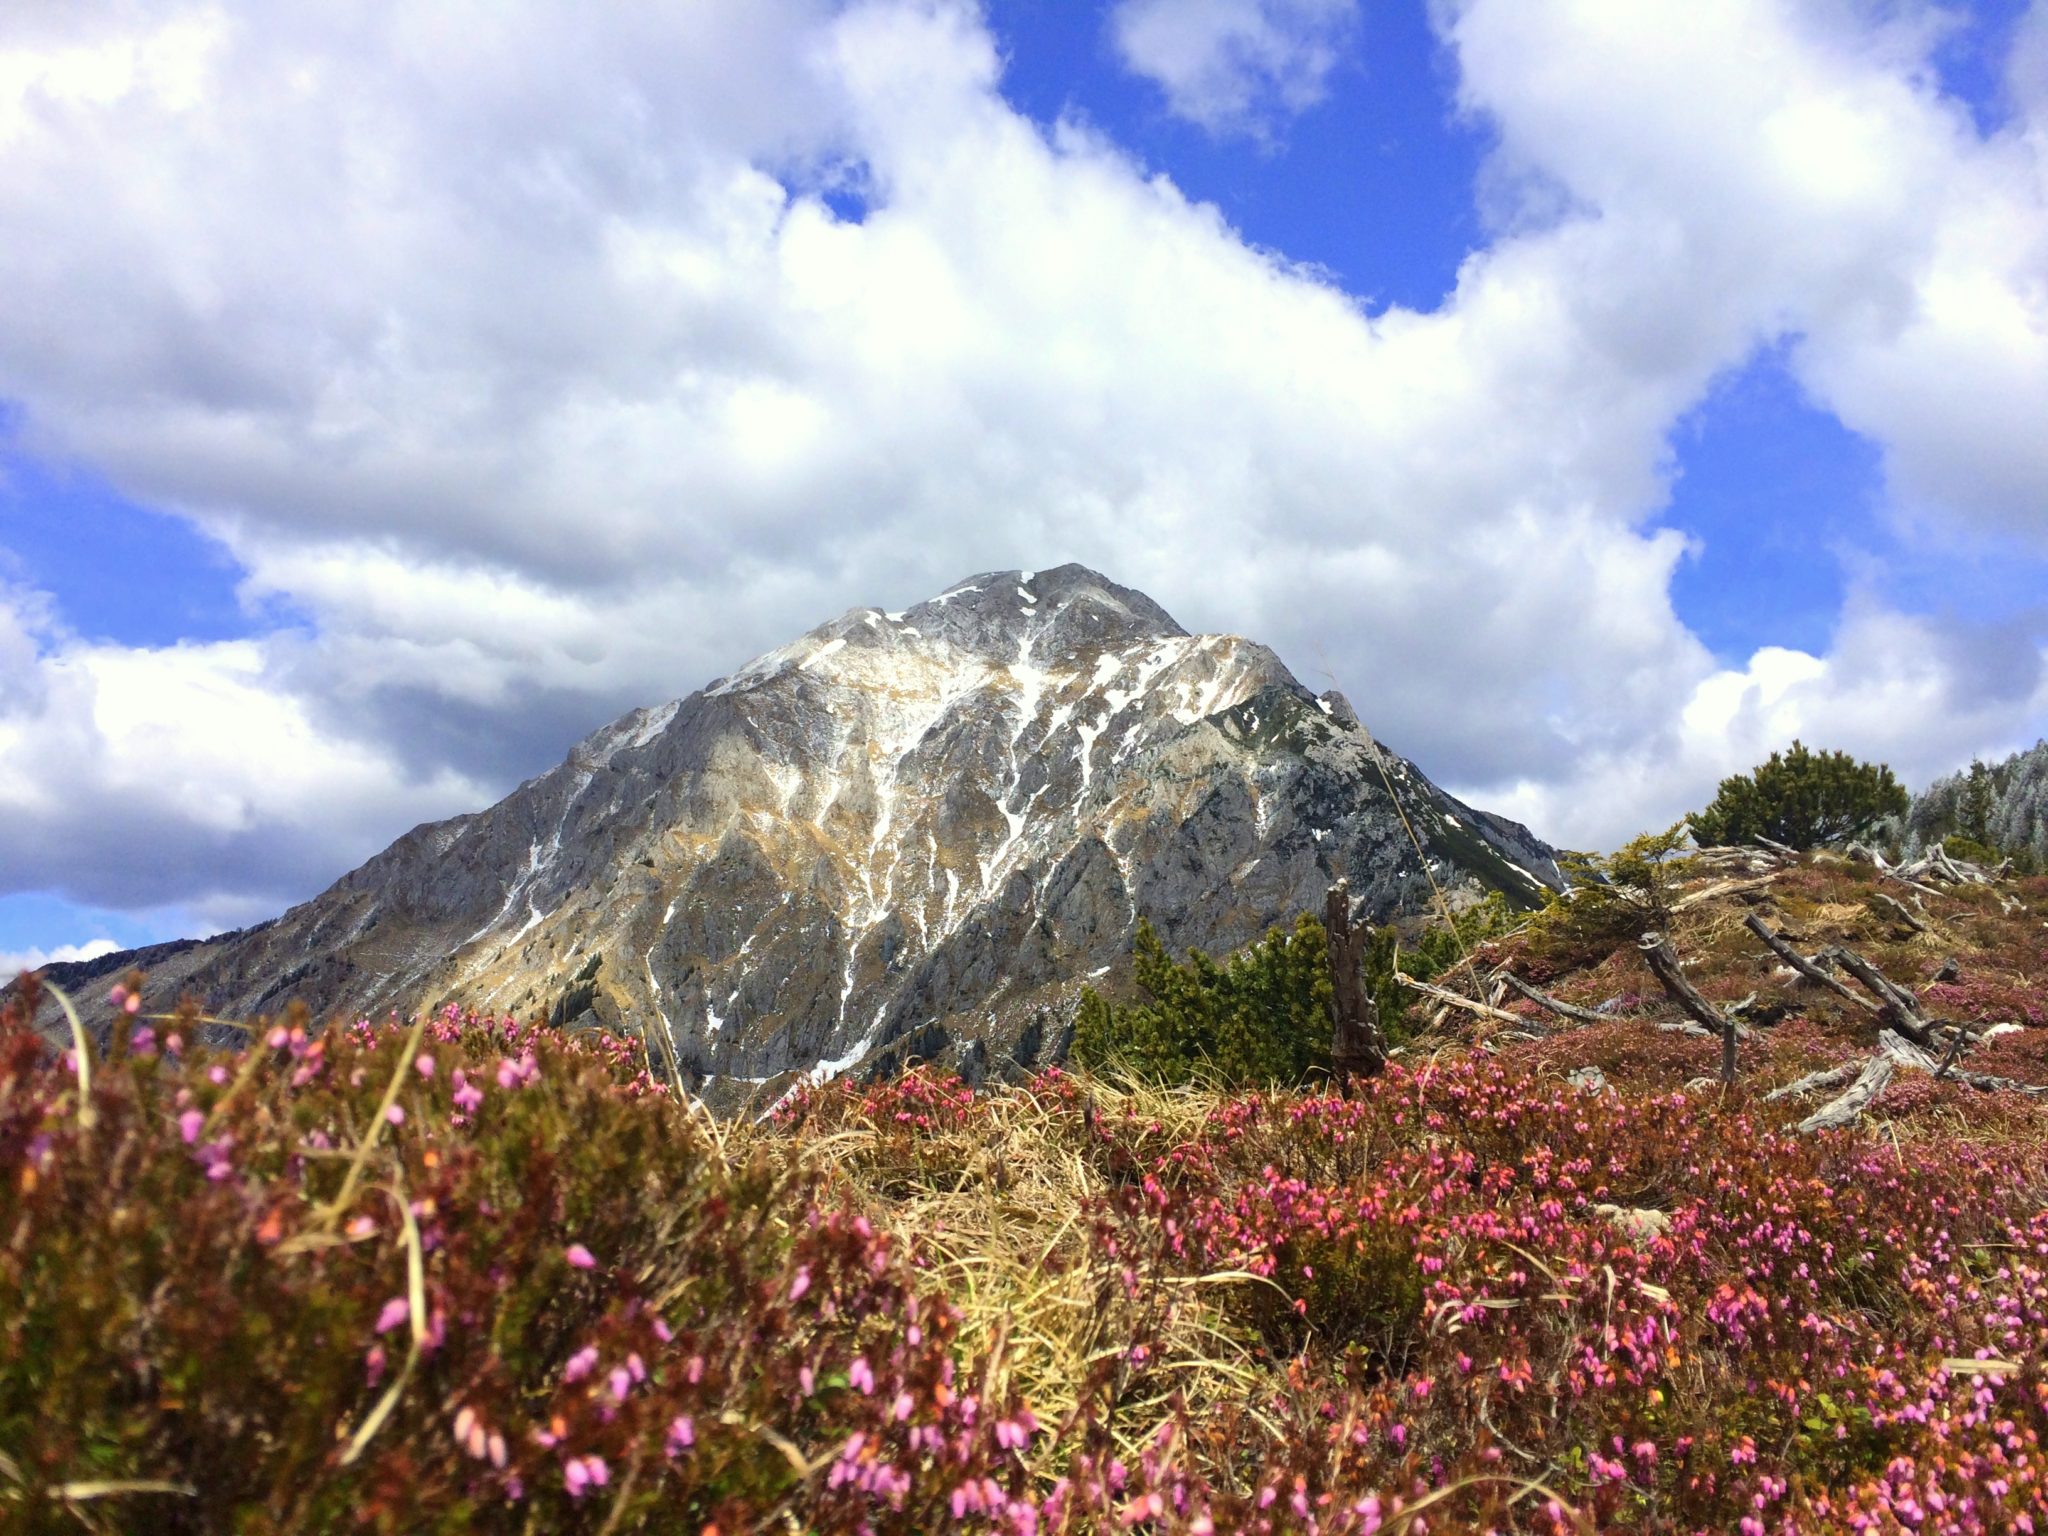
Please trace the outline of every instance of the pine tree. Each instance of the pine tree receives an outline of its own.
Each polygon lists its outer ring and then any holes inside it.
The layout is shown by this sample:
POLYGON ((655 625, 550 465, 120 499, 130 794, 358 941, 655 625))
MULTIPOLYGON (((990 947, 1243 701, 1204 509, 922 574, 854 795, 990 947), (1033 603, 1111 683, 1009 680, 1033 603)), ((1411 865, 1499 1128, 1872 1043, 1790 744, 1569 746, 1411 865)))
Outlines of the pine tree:
POLYGON ((1125 1072, 1152 1081, 1200 1081, 1228 1087, 1298 1084, 1327 1071, 1332 1024, 1327 942, 1320 922, 1303 915, 1290 930, 1280 929, 1222 964, 1196 950, 1176 963, 1148 921, 1141 921, 1134 941, 1133 972, 1144 1001, 1115 1005, 1086 989, 1076 1016, 1073 1057, 1082 1066, 1125 1072))
POLYGON ((1724 779, 1712 805, 1688 818, 1695 838, 1703 846, 1744 843, 1762 835, 1801 850, 1858 836, 1889 816, 1905 814, 1910 801, 1887 765, 1859 762, 1843 752, 1812 752, 1796 739, 1787 753, 1776 752, 1753 772, 1724 779))

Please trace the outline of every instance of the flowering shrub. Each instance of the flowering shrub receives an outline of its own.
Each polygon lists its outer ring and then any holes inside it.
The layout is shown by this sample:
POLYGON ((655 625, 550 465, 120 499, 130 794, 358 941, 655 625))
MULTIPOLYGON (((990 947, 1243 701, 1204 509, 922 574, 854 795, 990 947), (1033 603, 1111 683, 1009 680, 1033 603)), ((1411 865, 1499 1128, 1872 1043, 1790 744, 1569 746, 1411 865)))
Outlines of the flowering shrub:
MULTIPOLYGON (((313 1033, 291 1019, 232 1049, 201 1047, 193 1019, 162 1021, 82 1063, 32 1031, 20 1005, 0 1021, 0 1523, 18 1529, 1152 1532, 2048 1531, 2048 1166, 2039 1111, 1917 1074, 1884 1124, 1812 1138, 1789 1131, 1799 1106, 1683 1089, 1696 1042, 1621 1020, 1573 1036, 1615 1066, 1608 1090, 1573 1087, 1555 1045, 1397 1064, 1354 1097, 1121 1088, 1058 1072, 991 1094, 928 1074, 803 1091, 761 1125, 714 1123, 652 1082, 634 1043, 469 1015, 313 1033)), ((1795 1020, 1767 1047, 1784 1070, 1831 1058, 1828 1031, 1795 1020)))
POLYGON ((12 1018, 0 1033, 0 1508, 66 1528, 77 1514, 121 1530, 745 1529, 789 1506, 819 1529, 927 1530, 948 1517, 963 1486, 978 1511, 1002 1513, 1026 1487, 1018 1451, 1034 1430, 1020 1406, 974 1390, 955 1346, 956 1316, 907 1263, 903 1247, 800 1165, 763 1155, 723 1156, 716 1130, 654 1089, 626 1042, 599 1035, 570 1038, 450 1011, 421 1030, 363 1025, 318 1036, 279 1027, 238 1055, 193 1049, 190 1028, 143 1034, 79 1096, 75 1067, 12 1018))

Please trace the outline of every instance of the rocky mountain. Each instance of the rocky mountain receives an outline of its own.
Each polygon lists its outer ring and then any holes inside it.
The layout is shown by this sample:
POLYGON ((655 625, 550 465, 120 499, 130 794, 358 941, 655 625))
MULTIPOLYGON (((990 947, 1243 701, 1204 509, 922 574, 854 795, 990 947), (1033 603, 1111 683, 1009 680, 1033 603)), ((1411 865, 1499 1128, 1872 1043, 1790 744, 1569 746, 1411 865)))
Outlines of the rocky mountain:
POLYGON ((403 1011, 448 1000, 648 1031, 694 1084, 728 1097, 800 1072, 822 1077, 923 1056, 977 1073, 1056 1059, 1081 984, 1115 985, 1141 914, 1174 946, 1227 951, 1320 902, 1331 880, 1348 876, 1360 914, 1379 920, 1429 901, 1428 881, 1387 786, 1427 850, 1434 877, 1462 901, 1492 888, 1528 905, 1559 880, 1551 851, 1522 827, 1463 805, 1391 752, 1382 759, 1340 694, 1314 695, 1265 646, 1231 635, 1191 635, 1144 595, 1075 566, 979 576, 903 613, 858 608, 682 700, 628 714, 488 810, 417 828, 316 898, 250 930, 50 969, 52 977, 92 996, 131 964, 151 971, 153 992, 194 991, 213 1013, 246 1018, 302 997, 320 1014, 403 1011))

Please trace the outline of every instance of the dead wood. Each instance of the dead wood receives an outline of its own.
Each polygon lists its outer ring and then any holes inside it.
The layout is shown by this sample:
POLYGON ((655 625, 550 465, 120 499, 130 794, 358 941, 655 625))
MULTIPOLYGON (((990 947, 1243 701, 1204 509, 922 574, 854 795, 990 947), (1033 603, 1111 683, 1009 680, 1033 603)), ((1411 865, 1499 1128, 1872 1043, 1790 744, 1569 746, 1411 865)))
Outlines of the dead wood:
POLYGON ((1774 883, 1772 876, 1766 875, 1752 879, 1720 882, 1688 893, 1672 904, 1670 909, 1674 914, 1714 898, 1765 889, 1774 883))
POLYGON ((1554 998, 1524 982, 1510 972, 1504 970, 1498 973, 1498 979, 1503 985, 1552 1014, 1582 1024, 1595 1024, 1613 1022, 1613 1016, 1554 998))
POLYGON ((1509 1023, 1526 1029, 1531 1022, 1526 1017, 1499 1009, 1411 977, 1397 969, 1393 975, 1397 983, 1452 1008, 1509 1023))
POLYGON ((1883 892, 1873 892, 1870 898, 1871 905, 1884 907, 1915 932, 1924 934, 1929 931, 1928 925, 1908 909, 1903 903, 1883 892))
POLYGON ((1692 985, 1684 975, 1678 958, 1661 932, 1643 934, 1639 947, 1648 966, 1668 995, 1704 1027, 1719 1034, 1722 1040, 1721 1080, 1725 1084, 1734 1083, 1736 1073, 1736 1042, 1741 1026, 1717 1010, 1692 985))
POLYGON ((1379 1020, 1376 1002, 1365 990, 1363 976, 1364 951, 1371 938, 1370 928, 1352 922, 1348 882, 1340 880, 1326 892, 1325 920, 1328 960, 1333 986, 1331 1007, 1333 1018, 1332 1069, 1341 1090, 1353 1076, 1371 1077, 1383 1070, 1387 1060, 1387 1045, 1379 1020))
POLYGON ((1743 917, 1744 925, 1763 942, 1770 951, 1802 977, 1833 992, 1853 1004, 1869 1011, 1876 1011, 1876 1006, 1817 964, 1801 955, 1779 935, 1773 934, 1767 925, 1753 912, 1743 917))
POLYGON ((1893 1030, 1880 1028, 1878 1040, 1880 1052, 1897 1065, 1934 1073, 1937 1064, 1933 1056, 1893 1030))
POLYGON ((1765 1095, 1765 1102, 1771 1102, 1808 1093, 1842 1086, 1855 1077, 1865 1064, 1861 1061, 1853 1061, 1836 1067, 1810 1073, 1765 1095))
POLYGON ((1893 983, 1863 957, 1844 946, 1836 945, 1823 950, 1821 958, 1830 960, 1848 972, 1880 1001, 1879 1017, 1906 1038, 1924 1049, 1934 1048, 1933 1023, 1921 1012, 1915 995, 1893 983))
POLYGON ((1894 1065, 1890 1057, 1879 1053, 1868 1061, 1847 1091, 1801 1122, 1797 1130, 1808 1134, 1849 1125, 1863 1113, 1882 1093, 1893 1075, 1894 1065))

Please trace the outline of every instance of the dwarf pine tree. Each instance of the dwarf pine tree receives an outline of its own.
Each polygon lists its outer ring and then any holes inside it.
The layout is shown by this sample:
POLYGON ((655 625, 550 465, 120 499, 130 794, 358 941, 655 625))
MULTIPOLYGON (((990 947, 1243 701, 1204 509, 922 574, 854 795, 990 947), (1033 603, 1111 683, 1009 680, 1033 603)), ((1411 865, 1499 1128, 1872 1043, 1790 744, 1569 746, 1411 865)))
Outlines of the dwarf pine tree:
POLYGON ((1082 1066, 1120 1071, 1153 1081, 1199 1081, 1232 1088, 1300 1083, 1329 1069, 1331 987, 1326 936, 1320 922, 1305 914, 1290 930, 1280 929, 1221 964, 1196 950, 1176 963, 1148 921, 1141 920, 1134 943, 1134 978, 1146 998, 1126 1005, 1113 1004, 1089 988, 1076 1015, 1073 1056, 1082 1066))
POLYGON ((1861 762, 1841 751, 1813 752, 1796 739, 1788 752, 1777 752, 1750 773, 1723 779, 1714 802, 1688 819, 1694 836, 1701 846, 1740 844, 1763 835, 1800 850, 1859 836, 1889 816, 1903 815, 1909 799, 1887 765, 1861 762))

